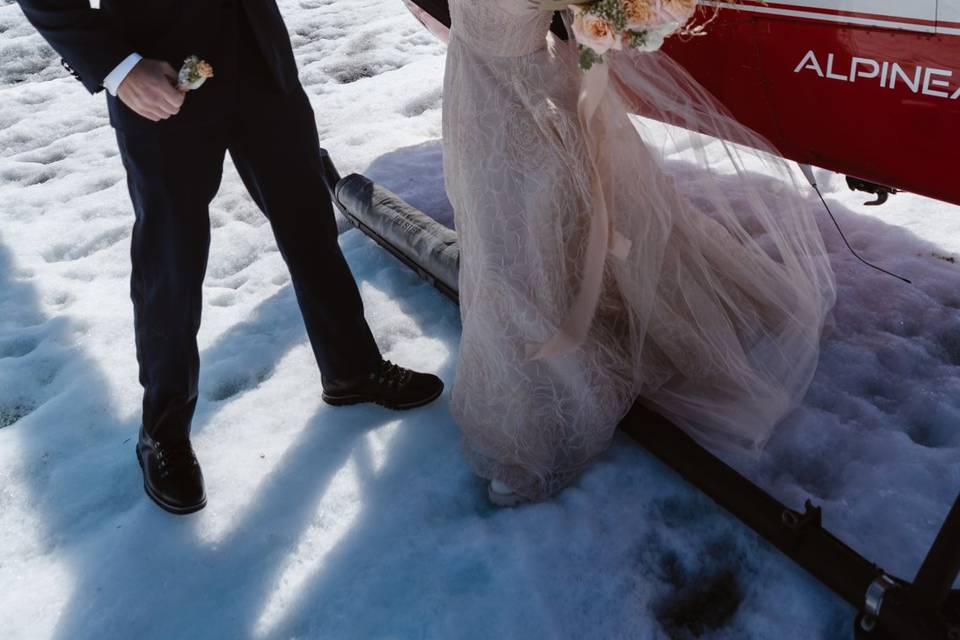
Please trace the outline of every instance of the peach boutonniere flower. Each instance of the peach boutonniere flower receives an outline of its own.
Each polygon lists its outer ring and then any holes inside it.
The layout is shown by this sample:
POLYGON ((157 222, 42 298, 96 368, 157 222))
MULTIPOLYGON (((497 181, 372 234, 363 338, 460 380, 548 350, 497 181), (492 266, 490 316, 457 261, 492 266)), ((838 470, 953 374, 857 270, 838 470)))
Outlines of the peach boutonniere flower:
POLYGON ((177 88, 184 92, 198 89, 206 80, 214 76, 213 68, 210 64, 194 55, 190 55, 185 61, 179 72, 177 88))

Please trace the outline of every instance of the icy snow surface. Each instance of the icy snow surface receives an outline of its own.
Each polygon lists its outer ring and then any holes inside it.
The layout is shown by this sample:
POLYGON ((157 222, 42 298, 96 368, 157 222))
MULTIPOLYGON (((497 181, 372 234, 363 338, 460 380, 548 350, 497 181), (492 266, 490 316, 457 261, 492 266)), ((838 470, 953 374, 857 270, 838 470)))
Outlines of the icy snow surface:
MULTIPOLYGON (((429 408, 401 415, 374 408, 329 409, 319 401, 320 384, 284 266, 266 226, 230 166, 211 213, 214 231, 201 342, 203 371, 194 440, 207 477, 210 505, 197 516, 175 519, 146 501, 133 452, 139 401, 127 285, 131 206, 102 98, 92 98, 66 73, 10 0, 0 2, 0 429, 0 633, 4 639, 203 638, 848 638, 853 611, 625 437, 575 485, 551 503, 510 511, 493 510, 462 461, 446 396, 429 408)), ((960 265, 960 208, 904 194, 882 209, 865 209, 837 175, 819 175, 853 244, 868 257, 914 279, 912 287, 865 269, 846 253, 826 218, 823 225, 840 279, 840 302, 806 406, 784 423, 762 460, 731 462, 794 508, 809 496, 824 507, 826 524, 852 546, 895 573, 911 579, 960 485, 960 265)), ((367 169, 420 207, 444 211, 439 150, 443 49, 393 0, 281 0, 323 141, 344 173, 367 169)), ((361 287, 372 325, 388 358, 453 379, 459 329, 457 308, 357 232, 348 230, 340 240, 361 287)))

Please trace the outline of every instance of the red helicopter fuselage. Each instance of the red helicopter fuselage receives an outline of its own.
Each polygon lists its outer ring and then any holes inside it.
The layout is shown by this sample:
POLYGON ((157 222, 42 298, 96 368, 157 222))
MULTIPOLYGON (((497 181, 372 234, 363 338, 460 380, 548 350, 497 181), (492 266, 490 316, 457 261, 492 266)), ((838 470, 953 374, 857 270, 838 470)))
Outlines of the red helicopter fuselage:
MULTIPOLYGON (((731 110, 737 119, 764 136, 788 158, 880 184, 960 204, 960 10, 960 0, 793 0, 789 1, 723 0, 703 4, 722 8, 705 37, 669 40, 664 49, 731 110)), ((403 0, 430 29, 442 35, 445 29, 437 19, 437 1, 403 0)))
POLYGON ((664 49, 709 89, 744 123, 768 138, 787 158, 955 203, 960 201, 960 0, 796 0, 789 2, 740 1, 711 3, 723 7, 708 36, 669 42, 664 49))

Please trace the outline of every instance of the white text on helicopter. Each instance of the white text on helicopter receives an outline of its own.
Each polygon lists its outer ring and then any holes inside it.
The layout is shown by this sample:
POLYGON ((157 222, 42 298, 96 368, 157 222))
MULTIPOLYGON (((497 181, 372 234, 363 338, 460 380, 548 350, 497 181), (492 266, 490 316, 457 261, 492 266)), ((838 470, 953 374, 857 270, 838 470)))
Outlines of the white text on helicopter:
POLYGON ((895 89, 902 84, 909 88, 913 93, 955 100, 960 99, 960 86, 953 92, 950 80, 955 73, 951 70, 909 65, 905 67, 899 63, 859 57, 853 57, 847 67, 841 68, 837 63, 836 57, 832 52, 826 56, 826 66, 822 65, 815 52, 810 49, 795 70, 795 74, 810 70, 823 78, 851 82, 867 80, 878 80, 881 88, 895 89))

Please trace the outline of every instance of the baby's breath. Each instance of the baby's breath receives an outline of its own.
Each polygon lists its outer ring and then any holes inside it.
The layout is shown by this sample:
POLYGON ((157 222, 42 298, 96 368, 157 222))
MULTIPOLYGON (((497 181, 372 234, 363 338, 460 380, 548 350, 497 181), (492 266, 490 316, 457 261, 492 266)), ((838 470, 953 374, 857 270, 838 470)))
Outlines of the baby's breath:
POLYGON ((627 16, 623 6, 620 0, 599 0, 588 7, 587 11, 602 18, 612 25, 618 31, 622 31, 626 29, 627 23, 627 16))

